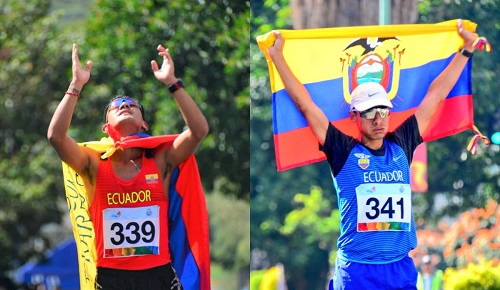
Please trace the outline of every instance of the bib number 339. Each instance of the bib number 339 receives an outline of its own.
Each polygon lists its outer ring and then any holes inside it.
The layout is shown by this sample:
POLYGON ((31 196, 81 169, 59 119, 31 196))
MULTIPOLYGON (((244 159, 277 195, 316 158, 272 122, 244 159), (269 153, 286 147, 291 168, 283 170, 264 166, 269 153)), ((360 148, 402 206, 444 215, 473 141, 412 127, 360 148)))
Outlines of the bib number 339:
POLYGON ((115 208, 103 210, 103 222, 104 244, 105 249, 135 248, 142 247, 159 247, 159 206, 147 206, 149 207, 131 208, 115 208))

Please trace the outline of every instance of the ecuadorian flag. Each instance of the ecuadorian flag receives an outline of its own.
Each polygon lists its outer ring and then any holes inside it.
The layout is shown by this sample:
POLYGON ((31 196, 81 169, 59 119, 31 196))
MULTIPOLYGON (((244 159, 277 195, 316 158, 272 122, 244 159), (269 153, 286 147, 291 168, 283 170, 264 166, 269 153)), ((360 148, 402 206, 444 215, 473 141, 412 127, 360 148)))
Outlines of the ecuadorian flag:
MULTIPOLYGON (((193 154, 188 159, 183 162, 174 170, 169 191, 169 236, 172 264, 179 277, 184 289, 210 290, 210 266, 208 216, 205 199, 197 165, 193 154)), ((84 184, 78 174, 63 162, 63 172, 66 195, 74 235, 77 245, 81 289, 94 289, 96 270, 96 263, 95 234, 88 210, 89 206, 84 184)), ((164 142, 173 142, 177 135, 152 136, 135 136, 119 145, 124 148, 134 147, 153 148, 164 142)), ((99 141, 88 142, 80 144, 100 152, 113 152, 116 148, 111 138, 104 138, 99 141)), ((150 182, 158 181, 158 176, 152 175, 147 177, 150 182)))
MULTIPOLYGON (((436 24, 397 25, 346 27, 302 30, 280 30, 285 40, 283 53, 288 64, 295 75, 306 87, 315 103, 323 110, 329 121, 346 134, 356 137, 358 131, 355 124, 349 120, 349 106, 352 92, 357 85, 366 82, 377 82, 384 86, 393 105, 389 131, 393 130, 413 113, 424 97, 430 84, 449 64, 464 42, 457 33, 457 19, 436 24)), ((280 171, 324 160, 325 156, 319 149, 317 141, 304 118, 287 93, 279 75, 267 52, 268 48, 273 45, 275 37, 272 32, 257 37, 258 45, 266 56, 271 81, 274 137, 277 167, 280 171)), ((471 59, 463 71, 457 83, 445 100, 440 106, 424 136, 424 141, 430 141, 469 129, 473 129, 473 110, 471 77, 472 65, 471 59)), ((464 19, 463 26, 470 31, 475 31, 476 24, 464 19)))

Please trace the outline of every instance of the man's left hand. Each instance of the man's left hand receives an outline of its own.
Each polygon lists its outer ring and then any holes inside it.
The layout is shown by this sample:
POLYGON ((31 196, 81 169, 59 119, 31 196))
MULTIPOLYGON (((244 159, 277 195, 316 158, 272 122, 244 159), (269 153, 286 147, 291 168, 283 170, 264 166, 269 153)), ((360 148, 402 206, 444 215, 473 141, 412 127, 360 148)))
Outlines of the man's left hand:
POLYGON ((174 63, 172 58, 169 53, 169 49, 164 48, 161 44, 156 49, 160 52, 157 54, 163 57, 163 62, 161 68, 159 68, 157 63, 154 59, 151 62, 152 69, 156 78, 166 85, 168 86, 176 82, 177 78, 175 77, 174 68, 174 63))

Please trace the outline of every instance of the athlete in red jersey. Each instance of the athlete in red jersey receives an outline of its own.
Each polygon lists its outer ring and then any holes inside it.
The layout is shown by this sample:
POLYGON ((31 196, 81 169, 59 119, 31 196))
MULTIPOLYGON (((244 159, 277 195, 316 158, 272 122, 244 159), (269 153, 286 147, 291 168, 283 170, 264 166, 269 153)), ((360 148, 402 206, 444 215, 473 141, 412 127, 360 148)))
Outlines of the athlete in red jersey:
MULTIPOLYGON (((167 49, 160 44, 157 49, 163 58, 162 68, 153 60, 151 64, 155 77, 167 86, 178 106, 188 128, 183 132, 169 145, 163 144, 150 151, 140 148, 119 149, 106 160, 101 160, 101 154, 89 148, 80 146, 67 134, 73 113, 82 88, 89 81, 92 64, 89 60, 85 68, 81 67, 76 44, 74 43, 72 53, 72 69, 73 77, 67 92, 54 113, 48 131, 48 139, 57 152, 60 158, 83 178, 88 196, 92 220, 96 234, 97 264, 96 289, 182 289, 174 270, 172 269, 168 245, 168 227, 167 222, 168 200, 167 195, 172 172, 180 163, 193 153, 208 132, 208 124, 201 111, 184 89, 184 84, 175 75, 173 61, 167 49)), ((105 123, 101 129, 105 133, 115 132, 123 137, 143 132, 149 128, 144 118, 144 111, 140 102, 124 96, 120 96, 110 101, 105 110, 105 123)))

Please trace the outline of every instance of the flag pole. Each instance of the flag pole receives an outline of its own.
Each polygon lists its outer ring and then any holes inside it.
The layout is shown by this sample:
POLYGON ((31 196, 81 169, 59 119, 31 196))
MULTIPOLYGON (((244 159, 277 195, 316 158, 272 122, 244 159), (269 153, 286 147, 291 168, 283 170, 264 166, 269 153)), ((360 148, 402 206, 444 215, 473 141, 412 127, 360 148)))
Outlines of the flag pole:
POLYGON ((379 25, 386 25, 390 24, 390 0, 379 0, 379 25))

